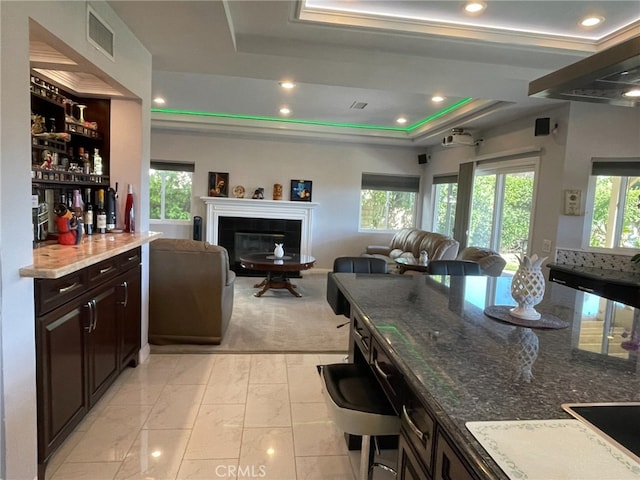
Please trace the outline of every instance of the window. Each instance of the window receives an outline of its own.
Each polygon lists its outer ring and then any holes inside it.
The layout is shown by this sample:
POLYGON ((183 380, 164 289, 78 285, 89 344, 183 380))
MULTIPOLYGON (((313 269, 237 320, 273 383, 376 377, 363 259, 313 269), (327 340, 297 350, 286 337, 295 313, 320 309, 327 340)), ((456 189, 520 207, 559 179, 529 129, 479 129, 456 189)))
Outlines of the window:
POLYGON ((390 231, 415 226, 416 210, 416 199, 419 188, 419 177, 415 176, 387 175, 362 173, 361 193, 360 230, 390 231))
POLYGON ((457 175, 449 175, 445 176, 434 177, 433 182, 433 208, 432 219, 433 217, 432 231, 453 237, 453 230, 456 211, 457 194, 458 186, 458 179, 457 175))
POLYGON ((590 223, 589 246, 597 248, 619 249, 630 248, 636 249, 640 247, 640 162, 630 161, 594 161, 592 165, 592 173, 590 193, 592 205, 592 218, 590 223))
POLYGON ((191 220, 192 175, 194 170, 193 164, 152 161, 150 171, 150 219, 163 221, 168 220, 191 220))
POLYGON ((536 159, 523 159, 514 161, 480 165, 476 168, 473 187, 468 244, 492 249, 499 252, 507 262, 506 271, 516 270, 519 264, 517 257, 527 253, 533 215, 536 168, 536 159))

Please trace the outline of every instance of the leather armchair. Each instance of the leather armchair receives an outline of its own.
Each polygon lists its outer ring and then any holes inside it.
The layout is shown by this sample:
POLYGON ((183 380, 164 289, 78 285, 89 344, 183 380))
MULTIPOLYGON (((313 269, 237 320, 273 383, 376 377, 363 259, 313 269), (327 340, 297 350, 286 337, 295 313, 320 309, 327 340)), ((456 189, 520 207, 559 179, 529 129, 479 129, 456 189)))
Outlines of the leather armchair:
POLYGON ((217 344, 221 342, 231 317, 233 308, 235 273, 229 269, 229 257, 225 248, 199 241, 184 239, 158 239, 150 243, 149 342, 153 344, 217 344))
POLYGON ((500 276, 506 264, 506 260, 497 252, 486 248, 470 246, 463 249, 457 256, 457 260, 464 260, 476 262, 480 265, 480 268, 483 275, 494 276, 500 276))

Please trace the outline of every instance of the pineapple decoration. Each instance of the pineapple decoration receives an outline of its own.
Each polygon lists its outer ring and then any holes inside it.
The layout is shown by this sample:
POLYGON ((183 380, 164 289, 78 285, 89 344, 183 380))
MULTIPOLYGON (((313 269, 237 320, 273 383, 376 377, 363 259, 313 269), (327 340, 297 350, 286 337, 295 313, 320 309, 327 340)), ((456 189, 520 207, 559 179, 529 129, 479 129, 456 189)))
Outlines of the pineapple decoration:
POLYGON ((518 257, 520 263, 519 267, 514 276, 511 285, 511 293, 518 306, 511 309, 510 314, 515 317, 528 320, 539 320, 541 315, 535 310, 534 306, 541 302, 545 289, 545 281, 544 276, 541 270, 541 265, 548 257, 539 258, 535 253, 530 257, 525 254, 522 258, 518 257))

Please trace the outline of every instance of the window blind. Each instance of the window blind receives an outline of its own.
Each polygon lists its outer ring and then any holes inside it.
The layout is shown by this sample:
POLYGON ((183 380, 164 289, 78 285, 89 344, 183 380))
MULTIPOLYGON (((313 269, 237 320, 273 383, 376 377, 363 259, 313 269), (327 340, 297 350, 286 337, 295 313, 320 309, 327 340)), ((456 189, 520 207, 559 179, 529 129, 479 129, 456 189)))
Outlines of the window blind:
POLYGON ((419 190, 420 177, 416 176, 390 175, 362 173, 361 189, 366 190, 399 191, 408 192, 418 192, 419 190))
POLYGON ((157 161, 151 160, 150 165, 151 169, 167 171, 194 172, 194 163, 173 162, 157 161))
POLYGON ((452 174, 453 175, 448 175, 434 176, 433 179, 433 183, 434 185, 441 184, 446 184, 457 183, 458 181, 458 175, 452 174))
POLYGON ((640 176, 640 161, 593 161, 591 175, 596 176, 629 176, 636 177, 640 176))

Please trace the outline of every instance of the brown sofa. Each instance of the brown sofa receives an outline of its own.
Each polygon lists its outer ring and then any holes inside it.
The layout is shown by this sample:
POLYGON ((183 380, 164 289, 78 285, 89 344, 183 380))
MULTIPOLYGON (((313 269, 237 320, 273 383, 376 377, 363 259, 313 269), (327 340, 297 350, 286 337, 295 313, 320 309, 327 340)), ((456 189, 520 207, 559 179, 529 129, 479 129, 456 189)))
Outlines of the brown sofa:
POLYGON ((150 277, 149 332, 149 342, 156 345, 171 344, 217 344, 221 342, 232 315, 234 292, 235 273, 229 269, 229 258, 225 248, 199 241, 183 239, 159 239, 150 243, 150 254, 149 273, 150 277))
POLYGON ((421 230, 413 228, 406 228, 398 231, 393 237, 389 246, 368 246, 364 255, 372 256, 385 259, 389 263, 394 263, 396 258, 403 257, 412 257, 417 260, 423 250, 427 252, 429 260, 455 260, 458 253, 459 242, 452 238, 438 233, 421 230))

